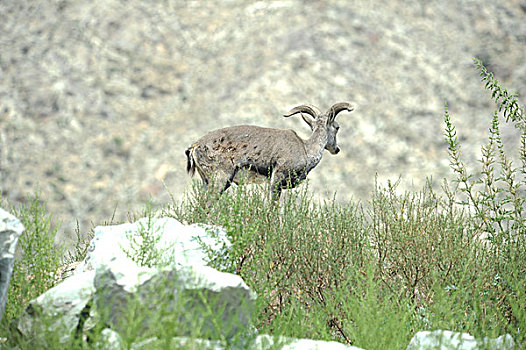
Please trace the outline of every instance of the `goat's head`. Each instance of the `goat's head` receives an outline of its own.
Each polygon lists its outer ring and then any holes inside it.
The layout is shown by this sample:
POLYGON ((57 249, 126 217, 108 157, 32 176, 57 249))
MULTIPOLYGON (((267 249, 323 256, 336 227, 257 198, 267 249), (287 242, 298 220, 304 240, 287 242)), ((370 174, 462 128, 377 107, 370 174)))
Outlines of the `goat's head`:
POLYGON ((337 154, 340 150, 337 144, 336 135, 339 129, 339 126, 335 119, 338 113, 345 110, 350 112, 354 110, 354 106, 352 104, 345 102, 339 102, 330 107, 324 114, 315 106, 307 104, 298 106, 290 110, 288 113, 284 114, 284 117, 288 117, 300 113, 301 117, 309 126, 314 133, 316 128, 324 128, 327 133, 327 143, 325 147, 331 154, 337 154))

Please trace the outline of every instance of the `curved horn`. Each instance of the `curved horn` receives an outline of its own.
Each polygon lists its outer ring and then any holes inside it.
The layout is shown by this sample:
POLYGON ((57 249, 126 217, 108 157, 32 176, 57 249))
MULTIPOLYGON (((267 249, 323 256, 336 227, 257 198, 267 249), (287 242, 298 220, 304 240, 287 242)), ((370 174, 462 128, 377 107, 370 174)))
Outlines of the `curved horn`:
POLYGON ((316 118, 317 116, 321 114, 321 111, 316 107, 312 105, 308 104, 304 104, 293 108, 288 113, 284 114, 284 117, 289 117, 295 114, 304 112, 316 118))
POLYGON ((338 102, 340 103, 335 103, 333 106, 328 109, 326 113, 329 117, 330 121, 332 121, 335 119, 336 115, 342 111, 346 110, 350 112, 354 110, 354 106, 350 103, 346 102, 338 102))

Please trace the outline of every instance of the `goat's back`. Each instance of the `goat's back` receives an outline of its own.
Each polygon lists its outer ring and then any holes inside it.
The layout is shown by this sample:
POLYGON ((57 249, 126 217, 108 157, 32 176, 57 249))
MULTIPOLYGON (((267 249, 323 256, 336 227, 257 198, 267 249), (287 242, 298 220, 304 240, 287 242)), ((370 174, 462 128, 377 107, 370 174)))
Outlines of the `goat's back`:
POLYGON ((272 167, 281 159, 299 157, 303 157, 305 152, 304 141, 292 130, 267 128, 249 125, 239 125, 220 129, 212 131, 200 138, 193 146, 196 152, 197 162, 205 166, 214 163, 219 167, 226 168, 240 166, 255 166, 262 169, 267 169, 272 167))
POLYGON ((236 152, 260 154, 266 150, 271 150, 276 149, 282 152, 286 150, 295 149, 304 147, 303 141, 293 130, 268 128, 250 125, 239 125, 215 130, 210 132, 196 142, 200 145, 205 145, 215 150, 221 151, 236 152))

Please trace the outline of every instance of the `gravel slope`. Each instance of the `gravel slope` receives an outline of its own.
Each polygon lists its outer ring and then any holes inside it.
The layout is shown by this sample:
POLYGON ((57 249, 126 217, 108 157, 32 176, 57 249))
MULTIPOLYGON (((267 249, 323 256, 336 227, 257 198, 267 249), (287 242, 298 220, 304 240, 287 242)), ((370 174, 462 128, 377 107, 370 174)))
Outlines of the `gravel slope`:
MULTIPOLYGON (((353 101, 357 106, 356 112, 339 116, 341 153, 334 157, 327 153, 310 176, 310 186, 318 198, 326 198, 337 190, 337 200, 368 199, 377 172, 380 181, 402 177, 402 189, 420 186, 429 175, 437 182, 449 174, 442 128, 443 103, 447 100, 462 141, 464 155, 474 166, 492 114, 492 106, 471 62, 473 55, 482 59, 508 89, 526 96, 526 1, 316 1, 168 1, 80 0, 76 1, 4 0, 0 2, 0 184, 2 196, 12 202, 23 201, 27 193, 38 187, 56 219, 63 222, 62 235, 70 238, 78 219, 83 232, 115 215, 117 220, 125 219, 128 211, 140 210, 150 197, 162 204, 170 199, 161 182, 179 199, 191 181, 185 173, 184 148, 208 130, 240 123, 294 129, 306 137, 308 129, 299 119, 284 119, 281 114, 297 104, 312 103, 323 109, 338 101, 353 101)), ((505 130, 506 140, 512 145, 518 139, 513 130, 505 130)))

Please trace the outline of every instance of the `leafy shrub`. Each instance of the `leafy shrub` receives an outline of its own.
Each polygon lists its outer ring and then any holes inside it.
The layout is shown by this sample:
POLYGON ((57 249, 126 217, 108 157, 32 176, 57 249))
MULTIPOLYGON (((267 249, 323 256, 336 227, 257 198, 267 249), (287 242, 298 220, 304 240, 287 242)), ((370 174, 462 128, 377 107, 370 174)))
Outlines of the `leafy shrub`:
POLYGON ((6 324, 18 316, 32 299, 38 296, 55 285, 58 271, 65 253, 64 248, 55 244, 54 241, 59 227, 52 224, 52 220, 38 194, 28 196, 26 204, 15 207, 8 206, 10 212, 21 221, 25 229, 18 242, 16 258, 11 279, 4 316, 2 322, 6 324))
POLYGON ((526 323, 525 310, 526 261, 524 257, 526 253, 526 118, 524 112, 524 107, 520 107, 516 94, 511 94, 498 83, 493 74, 486 69, 480 59, 473 60, 496 106, 489 129, 488 143, 482 146, 481 170, 477 173, 471 175, 461 157, 460 144, 446 104, 444 113, 445 133, 452 171, 456 174, 457 187, 450 193, 451 198, 456 198, 458 205, 470 215, 467 224, 468 229, 475 233, 485 245, 484 251, 480 253, 479 262, 485 276, 478 279, 470 293, 478 296, 470 306, 476 308, 477 319, 475 323, 496 326, 497 324, 520 339, 524 342, 526 338, 523 327, 526 323), (512 157, 508 155, 501 136, 500 127, 501 112, 505 122, 514 124, 520 136, 517 146, 520 163, 519 167, 514 167, 512 157))

